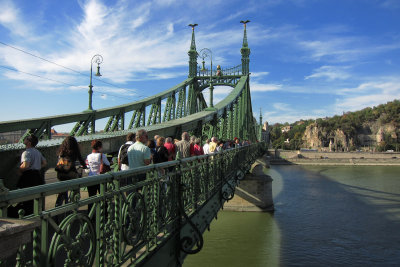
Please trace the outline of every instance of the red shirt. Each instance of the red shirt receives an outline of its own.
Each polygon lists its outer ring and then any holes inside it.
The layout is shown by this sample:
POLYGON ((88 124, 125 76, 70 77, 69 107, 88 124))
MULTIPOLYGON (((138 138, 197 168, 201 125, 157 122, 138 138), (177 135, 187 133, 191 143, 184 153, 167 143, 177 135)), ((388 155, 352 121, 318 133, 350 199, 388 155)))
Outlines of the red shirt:
POLYGON ((204 153, 202 146, 200 146, 197 144, 195 144, 194 147, 194 155, 199 156, 199 155, 203 155, 204 153))
POLYGON ((176 151, 176 145, 172 143, 165 143, 164 146, 168 151, 169 157, 168 155, 168 160, 170 161, 174 160, 176 151))

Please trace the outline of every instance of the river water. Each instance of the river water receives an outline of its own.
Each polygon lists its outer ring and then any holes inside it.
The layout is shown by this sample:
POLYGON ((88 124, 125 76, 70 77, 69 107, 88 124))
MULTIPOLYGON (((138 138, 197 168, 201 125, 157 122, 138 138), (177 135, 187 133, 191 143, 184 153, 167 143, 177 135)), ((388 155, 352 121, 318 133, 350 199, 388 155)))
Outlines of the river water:
POLYGON ((186 267, 235 266, 241 267, 276 266, 400 266, 400 166, 301 166, 293 165, 291 166, 273 166, 267 172, 273 179, 273 192, 276 211, 272 214, 256 212, 233 212, 223 211, 218 214, 218 219, 212 222, 210 231, 204 234, 204 247, 198 254, 188 256, 182 266, 186 267))

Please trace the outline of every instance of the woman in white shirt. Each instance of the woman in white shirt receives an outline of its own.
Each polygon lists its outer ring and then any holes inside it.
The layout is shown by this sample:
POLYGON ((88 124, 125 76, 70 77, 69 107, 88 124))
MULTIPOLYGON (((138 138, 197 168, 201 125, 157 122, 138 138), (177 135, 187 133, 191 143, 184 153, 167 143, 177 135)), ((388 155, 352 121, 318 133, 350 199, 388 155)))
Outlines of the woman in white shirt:
MULTIPOLYGON (((110 165, 110 163, 107 158, 105 154, 102 153, 102 142, 98 140, 94 140, 91 142, 92 152, 92 153, 87 156, 86 163, 89 170, 88 176, 100 175, 100 168, 101 162, 106 165, 110 165)), ((100 190, 100 185, 98 184, 96 185, 88 186, 88 191, 89 197, 96 195, 100 190)), ((89 208, 89 213, 92 205, 90 203, 89 208)))

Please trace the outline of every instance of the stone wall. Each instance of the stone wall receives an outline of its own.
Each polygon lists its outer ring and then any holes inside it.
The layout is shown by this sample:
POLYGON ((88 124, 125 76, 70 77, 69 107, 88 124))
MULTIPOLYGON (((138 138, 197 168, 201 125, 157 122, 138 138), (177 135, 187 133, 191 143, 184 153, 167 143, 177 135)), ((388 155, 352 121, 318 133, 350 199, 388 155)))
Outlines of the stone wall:
POLYGON ((269 167, 268 163, 265 156, 256 161, 252 166, 250 173, 246 175, 244 180, 240 181, 239 185, 236 189, 234 198, 224 204, 224 209, 232 211, 273 211, 274 207, 272 197, 272 178, 264 173, 264 168, 269 167))
POLYGON ((362 152, 308 152, 292 151, 270 150, 268 153, 270 157, 271 164, 282 164, 327 165, 400 165, 400 153, 392 153, 384 152, 380 153, 362 152))

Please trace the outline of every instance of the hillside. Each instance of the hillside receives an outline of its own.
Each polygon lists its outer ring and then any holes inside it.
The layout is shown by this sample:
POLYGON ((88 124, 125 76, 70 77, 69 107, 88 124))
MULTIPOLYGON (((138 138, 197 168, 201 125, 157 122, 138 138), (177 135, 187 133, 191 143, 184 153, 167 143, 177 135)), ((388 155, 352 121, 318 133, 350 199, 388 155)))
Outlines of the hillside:
POLYGON ((289 149, 310 148, 329 151, 351 151, 360 149, 377 151, 396 150, 400 149, 399 143, 400 128, 400 100, 396 100, 371 108, 369 107, 359 111, 353 112, 348 112, 340 116, 337 115, 333 117, 314 120, 301 120, 292 124, 276 124, 270 127, 270 136, 272 147, 289 149))

